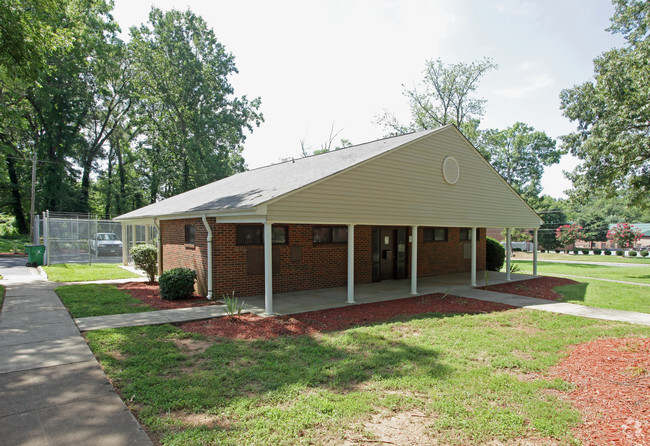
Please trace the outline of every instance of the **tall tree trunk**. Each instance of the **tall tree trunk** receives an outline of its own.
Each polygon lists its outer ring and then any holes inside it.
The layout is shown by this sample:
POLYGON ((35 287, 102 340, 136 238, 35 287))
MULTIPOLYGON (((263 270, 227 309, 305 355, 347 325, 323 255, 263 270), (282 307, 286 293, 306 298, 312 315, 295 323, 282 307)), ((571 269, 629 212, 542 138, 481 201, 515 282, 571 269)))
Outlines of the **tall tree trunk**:
POLYGON ((116 139, 115 144, 115 153, 117 158, 118 164, 118 171, 120 186, 119 191, 119 195, 116 202, 116 209, 118 216, 125 212, 124 205, 124 201, 126 198, 126 177, 120 143, 119 139, 116 139))
POLYGON ((104 214, 106 218, 110 218, 112 195, 113 182, 112 167, 112 162, 114 151, 114 142, 111 138, 109 141, 109 151, 107 160, 108 164, 107 169, 107 188, 105 196, 105 203, 104 214))
POLYGON ((14 213, 18 230, 20 234, 28 234, 29 230, 23 212, 19 185, 14 163, 12 158, 6 156, 6 162, 10 180, 14 213))

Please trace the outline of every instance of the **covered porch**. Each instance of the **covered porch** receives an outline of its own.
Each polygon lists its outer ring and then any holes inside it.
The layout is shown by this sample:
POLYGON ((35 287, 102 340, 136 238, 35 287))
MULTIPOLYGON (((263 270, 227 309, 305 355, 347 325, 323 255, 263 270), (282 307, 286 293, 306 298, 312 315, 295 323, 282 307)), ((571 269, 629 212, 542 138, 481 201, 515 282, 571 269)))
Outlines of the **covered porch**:
MULTIPOLYGON (((417 294, 411 293, 411 279, 392 280, 355 285, 354 303, 346 302, 348 291, 347 287, 308 290, 273 294, 273 301, 274 314, 285 315, 343 307, 351 305, 380 302, 437 293, 453 295, 465 295, 478 292, 470 283, 471 272, 456 274, 419 278, 417 294)), ((519 274, 510 275, 504 272, 487 271, 487 284, 491 285, 531 279, 538 277, 533 275, 519 274)), ((259 314, 267 314, 265 307, 265 296, 260 295, 240 299, 245 302, 245 307, 248 312, 259 314)), ((485 286, 485 274, 481 270, 480 275, 482 283, 476 285, 485 286)))

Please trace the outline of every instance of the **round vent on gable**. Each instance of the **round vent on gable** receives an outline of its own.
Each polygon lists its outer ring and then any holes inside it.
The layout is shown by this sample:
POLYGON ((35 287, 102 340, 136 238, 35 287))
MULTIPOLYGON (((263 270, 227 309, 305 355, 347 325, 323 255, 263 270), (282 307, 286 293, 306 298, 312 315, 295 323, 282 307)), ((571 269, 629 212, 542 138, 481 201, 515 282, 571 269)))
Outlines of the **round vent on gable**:
POLYGON ((451 156, 447 156, 443 161, 442 169, 444 178, 446 182, 450 184, 454 184, 458 181, 460 172, 458 163, 455 158, 451 156))

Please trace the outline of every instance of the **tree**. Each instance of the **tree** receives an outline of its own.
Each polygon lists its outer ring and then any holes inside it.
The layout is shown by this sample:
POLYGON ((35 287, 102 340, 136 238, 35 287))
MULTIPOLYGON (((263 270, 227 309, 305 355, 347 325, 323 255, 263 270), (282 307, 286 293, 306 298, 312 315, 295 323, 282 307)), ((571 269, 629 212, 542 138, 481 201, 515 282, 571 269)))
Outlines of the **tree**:
POLYGON ((561 246, 573 245, 576 241, 580 240, 584 240, 584 236, 582 232, 582 227, 576 224, 568 224, 559 226, 556 231, 556 238, 561 246))
POLYGON ((478 148, 492 165, 516 191, 525 198, 537 197, 541 192, 541 180, 545 167, 559 162, 564 150, 556 147, 556 142, 541 131, 537 131, 532 127, 518 121, 512 126, 504 130, 490 129, 482 132, 478 148))
POLYGON ((473 97, 477 89, 481 78, 489 71, 498 67, 488 58, 468 63, 446 64, 439 58, 435 60, 427 60, 423 80, 420 86, 415 86, 410 90, 404 87, 404 95, 408 98, 411 111, 411 122, 407 125, 402 125, 389 111, 384 111, 383 115, 377 117, 377 122, 381 124, 394 135, 420 130, 430 129, 449 124, 454 124, 472 141, 471 137, 477 129, 480 118, 484 112, 485 99, 473 97))
POLYGON ((575 188, 574 195, 580 199, 585 199, 595 190, 604 190, 611 196, 622 190, 629 190, 635 203, 648 203, 650 195, 650 84, 648 80, 650 76, 650 40, 648 36, 650 3, 634 0, 614 0, 616 10, 609 30, 623 34, 628 42, 627 47, 607 51, 594 60, 594 80, 562 91, 560 96, 562 113, 577 124, 577 131, 561 138, 571 153, 584 161, 570 176, 575 188))
POLYGON ((260 99, 248 100, 246 96, 234 97, 234 91, 228 80, 229 76, 237 72, 232 54, 227 52, 203 19, 188 11, 182 12, 174 10, 166 12, 152 7, 149 17, 149 23, 138 28, 131 28, 131 48, 135 74, 135 89, 138 93, 138 111, 144 118, 143 127, 147 136, 142 148, 146 153, 141 154, 147 172, 151 201, 176 194, 225 177, 245 169, 241 153, 246 131, 251 131, 264 120, 259 110, 260 99))
POLYGON ((546 195, 533 200, 531 204, 544 221, 538 232, 538 242, 541 247, 548 250, 557 249, 560 245, 556 238, 556 229, 567 222, 567 218, 564 207, 565 204, 563 200, 558 200, 546 195))
POLYGON ((614 241, 619 247, 624 248, 630 248, 634 246, 642 237, 643 233, 639 230, 631 226, 627 223, 620 223, 611 229, 607 234, 607 239, 614 241))

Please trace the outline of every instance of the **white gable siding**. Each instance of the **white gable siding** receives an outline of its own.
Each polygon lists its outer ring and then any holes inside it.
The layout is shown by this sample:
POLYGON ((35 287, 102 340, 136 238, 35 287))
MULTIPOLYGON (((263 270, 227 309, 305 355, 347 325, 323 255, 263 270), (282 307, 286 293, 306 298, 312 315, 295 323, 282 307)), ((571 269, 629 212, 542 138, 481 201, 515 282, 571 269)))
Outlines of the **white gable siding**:
POLYGON ((427 137, 297 191, 269 204, 267 210, 267 220, 277 222, 314 223, 351 223, 381 225, 414 225, 477 227, 539 227, 539 218, 493 170, 455 128, 450 127, 427 137), (446 156, 452 156, 459 162, 460 176, 456 184, 451 185, 445 182, 442 172, 442 163, 446 156))

